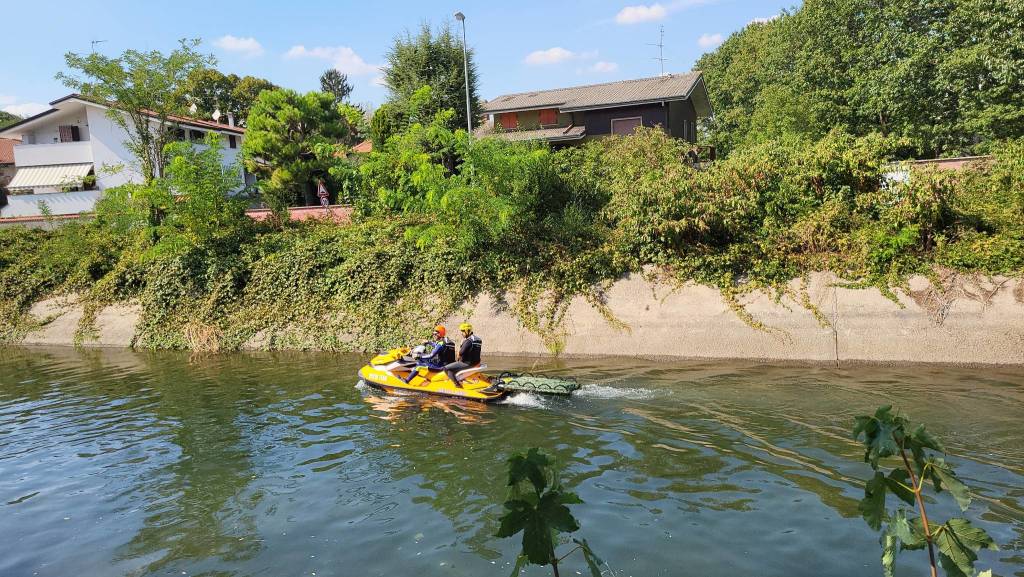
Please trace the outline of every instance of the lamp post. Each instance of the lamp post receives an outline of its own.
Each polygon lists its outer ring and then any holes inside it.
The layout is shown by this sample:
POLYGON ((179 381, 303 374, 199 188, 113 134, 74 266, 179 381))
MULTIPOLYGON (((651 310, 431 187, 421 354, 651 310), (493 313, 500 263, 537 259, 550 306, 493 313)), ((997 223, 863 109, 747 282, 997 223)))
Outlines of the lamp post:
POLYGON ((466 94, 466 106, 468 137, 472 139, 472 123, 470 93, 468 70, 468 53, 466 39, 466 33, 465 16, 461 11, 454 14, 455 19, 462 24, 464 61, 465 88, 466 94))

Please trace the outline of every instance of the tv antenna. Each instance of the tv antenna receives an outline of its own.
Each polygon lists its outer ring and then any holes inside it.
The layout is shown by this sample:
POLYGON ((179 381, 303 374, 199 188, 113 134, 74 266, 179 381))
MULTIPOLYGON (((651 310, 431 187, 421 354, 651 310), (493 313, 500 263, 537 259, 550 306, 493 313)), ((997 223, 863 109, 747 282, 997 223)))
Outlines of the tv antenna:
POLYGON ((649 44, 647 45, 659 47, 659 56, 652 59, 659 61, 660 65, 660 75, 665 76, 665 61, 667 60, 664 56, 664 27, 663 25, 659 27, 659 42, 655 44, 649 44))
POLYGON ((94 53, 96 52, 96 45, 102 43, 106 42, 108 40, 93 40, 90 42, 91 46, 91 52, 94 53))

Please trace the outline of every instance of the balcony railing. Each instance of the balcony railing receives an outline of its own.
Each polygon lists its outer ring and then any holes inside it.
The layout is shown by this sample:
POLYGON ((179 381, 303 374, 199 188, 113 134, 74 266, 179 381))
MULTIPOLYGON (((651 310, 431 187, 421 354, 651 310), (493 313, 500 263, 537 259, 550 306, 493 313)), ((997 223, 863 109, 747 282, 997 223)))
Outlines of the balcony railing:
POLYGON ((15 166, 20 167, 63 164, 93 163, 92 149, 89 141, 74 142, 42 144, 19 144, 14 147, 15 166))

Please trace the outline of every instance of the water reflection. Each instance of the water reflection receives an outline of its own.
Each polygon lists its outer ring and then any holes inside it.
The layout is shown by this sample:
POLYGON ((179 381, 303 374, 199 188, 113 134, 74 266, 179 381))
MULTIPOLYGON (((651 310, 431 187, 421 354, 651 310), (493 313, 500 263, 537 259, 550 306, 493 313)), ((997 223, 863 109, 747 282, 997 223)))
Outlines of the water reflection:
MULTIPOLYGON (((587 504, 576 509, 587 538, 615 568, 628 575, 821 575, 878 574, 878 539, 860 520, 855 507, 867 469, 847 430, 853 416, 888 401, 902 406, 946 440, 962 476, 979 494, 966 516, 986 527, 1004 549, 983 555, 981 564, 1003 575, 1024 572, 1024 433, 1024 378, 1015 372, 922 368, 832 368, 693 363, 558 362, 530 368, 578 376, 589 385, 573 399, 521 398, 509 405, 486 406, 421 396, 393 396, 353 386, 361 359, 328 355, 270 354, 206 356, 102 350, 3 349, 0 370, 0 536, 0 575, 202 574, 206 575, 349 574, 405 574, 486 575, 506 573, 516 543, 493 538, 505 492, 505 460, 513 452, 537 445, 556 458, 587 504)), ((526 367, 534 361, 495 358, 495 369, 526 367)), ((935 516, 959 514, 952 504, 938 503, 935 516)))

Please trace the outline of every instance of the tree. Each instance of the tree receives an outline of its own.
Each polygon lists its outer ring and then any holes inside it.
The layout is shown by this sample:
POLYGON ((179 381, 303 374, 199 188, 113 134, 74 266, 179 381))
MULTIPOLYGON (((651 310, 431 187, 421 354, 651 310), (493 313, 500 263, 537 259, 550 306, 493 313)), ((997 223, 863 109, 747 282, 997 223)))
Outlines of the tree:
POLYGON ((214 62, 213 56, 204 56, 195 50, 201 41, 182 39, 178 48, 167 55, 157 51, 143 52, 128 50, 118 57, 112 58, 96 53, 85 55, 66 53, 65 60, 68 68, 78 73, 58 73, 57 78, 86 98, 106 105, 108 117, 125 131, 128 137, 125 146, 137 159, 143 180, 147 183, 162 175, 166 160, 163 148, 174 139, 172 115, 187 113, 188 103, 181 89, 192 72, 211 66, 214 62))
POLYGON ((336 104, 340 104, 347 101, 354 88, 349 84, 347 75, 340 73, 336 68, 332 68, 325 71, 320 77, 321 91, 333 95, 336 104))
POLYGON ((248 114, 254 101, 262 91, 277 88, 274 84, 267 80, 251 76, 240 77, 234 74, 225 75, 214 68, 203 68, 192 72, 181 89, 185 94, 188 100, 196 109, 194 115, 200 118, 210 118, 218 110, 223 116, 231 112, 239 126, 245 126, 248 114))
POLYGON ((704 55, 696 65, 704 73, 716 116, 708 122, 711 142, 724 152, 793 132, 818 139, 837 127, 858 136, 878 132, 888 136, 908 138, 916 156, 944 156, 987 151, 994 142, 1024 135, 1024 52, 1019 41, 1024 5, 1008 0, 892 0, 806 0, 800 8, 770 22, 753 24, 733 35, 715 51, 704 55))
POLYGON ((22 120, 20 116, 4 111, 0 110, 0 129, 9 126, 18 122, 22 120))
MULTIPOLYGON (((462 42, 452 31, 449 25, 445 24, 435 33, 428 24, 424 24, 415 36, 408 32, 396 38, 387 56, 388 65, 384 72, 384 80, 389 92, 389 101, 398 105, 399 109, 407 108, 407 103, 420 88, 428 85, 433 89, 432 100, 424 111, 426 118, 432 118, 437 112, 447 109, 455 110, 454 124, 459 127, 466 126, 466 85, 463 67, 464 61, 462 42)), ((473 56, 473 50, 468 50, 468 66, 471 108, 474 120, 481 116, 481 104, 477 91, 477 71, 473 56)))
MULTIPOLYGON (((331 168, 339 163, 344 141, 349 135, 349 125, 334 102, 333 95, 320 92, 311 92, 303 95, 287 88, 263 91, 256 100, 249 115, 246 137, 243 143, 244 162, 249 170, 261 178, 259 187, 263 200, 279 220, 287 220, 287 207, 312 200, 311 193, 315 179, 331 179, 331 168)), ((342 183, 329 183, 334 191, 339 189, 342 183)))

